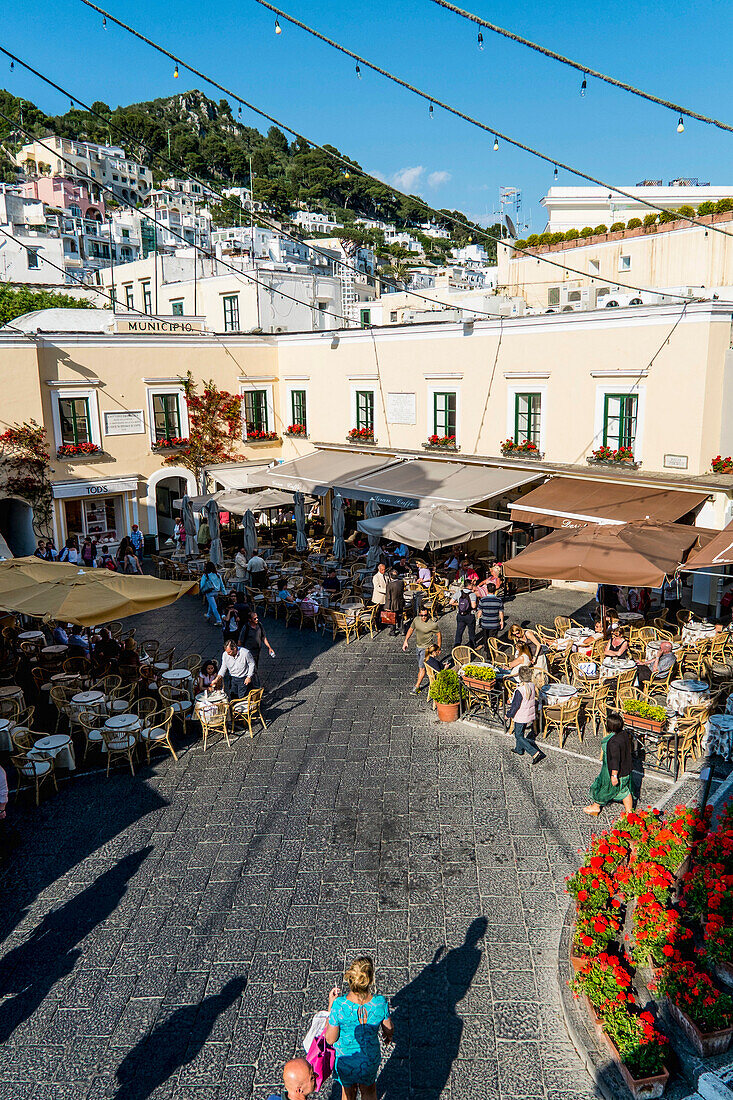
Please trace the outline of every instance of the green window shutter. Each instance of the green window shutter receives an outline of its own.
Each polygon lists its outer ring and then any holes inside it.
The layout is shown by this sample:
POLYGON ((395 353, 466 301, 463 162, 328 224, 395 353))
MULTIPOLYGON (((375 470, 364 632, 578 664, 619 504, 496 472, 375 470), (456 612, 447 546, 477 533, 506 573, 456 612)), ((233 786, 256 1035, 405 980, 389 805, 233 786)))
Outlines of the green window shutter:
POLYGON ((153 394, 154 433, 156 442, 173 438, 181 437, 179 394, 153 394))
POLYGON ((606 394, 604 400, 604 418, 603 441, 604 445, 616 449, 623 447, 629 447, 633 449, 635 442, 638 406, 638 396, 631 394, 606 394))
POLYGON ((291 393, 291 406, 292 424, 307 427, 306 418, 306 390, 293 390, 291 393))
POLYGON ((373 432, 374 428, 374 395, 373 391, 357 391, 356 396, 356 426, 359 430, 364 429, 373 432))
POLYGON ((87 398, 61 398, 59 402, 59 410, 62 440, 63 444, 76 444, 91 442, 89 410, 89 403, 87 398))

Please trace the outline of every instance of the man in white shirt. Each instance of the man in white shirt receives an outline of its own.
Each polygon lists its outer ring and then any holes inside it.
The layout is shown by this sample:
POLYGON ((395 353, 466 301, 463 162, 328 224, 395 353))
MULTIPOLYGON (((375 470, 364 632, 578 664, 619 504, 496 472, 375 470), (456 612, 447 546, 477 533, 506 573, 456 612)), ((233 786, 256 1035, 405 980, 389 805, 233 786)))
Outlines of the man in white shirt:
POLYGON ((375 624, 378 629, 381 625, 381 613, 386 601, 387 583, 385 563, 382 562, 378 565, 377 570, 372 579, 373 589, 372 601, 377 607, 375 624))
POLYGON ((256 671, 256 666, 251 653, 246 649, 237 645, 236 641, 230 639, 226 644, 221 663, 217 676, 212 682, 212 687, 222 686, 224 674, 228 671, 231 681, 229 692, 231 698, 241 698, 247 695, 251 687, 251 683, 256 671))
POLYGON ((268 575, 266 563, 260 555, 255 553, 249 559, 247 567, 249 574, 251 586, 256 588, 263 589, 267 586, 268 575))

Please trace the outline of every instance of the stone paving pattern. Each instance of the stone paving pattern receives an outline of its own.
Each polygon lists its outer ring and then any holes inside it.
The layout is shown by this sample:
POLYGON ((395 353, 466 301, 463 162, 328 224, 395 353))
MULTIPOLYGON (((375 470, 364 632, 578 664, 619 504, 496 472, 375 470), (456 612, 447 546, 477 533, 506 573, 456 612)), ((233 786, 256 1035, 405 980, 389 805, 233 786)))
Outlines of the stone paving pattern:
MULTIPOLYGON (((177 761, 161 756, 137 772, 79 774, 35 808, 10 806, 22 842, 0 876, 0 1100, 170 1100, 263 1100, 279 1085, 282 1062, 299 1051, 301 1038, 348 960, 361 951, 374 954, 379 990, 391 1000, 397 1037, 380 1074, 379 1095, 388 1099, 584 1100, 594 1092, 561 1024, 555 974, 556 950, 565 904, 563 885, 591 831, 582 810, 598 761, 554 752, 537 768, 510 753, 511 741, 496 731, 438 723, 425 697, 411 697, 415 659, 385 634, 348 645, 266 620, 278 658, 261 660, 269 730, 203 751, 193 736, 177 761)), ((167 610, 134 619, 138 638, 163 637, 183 652, 219 653, 219 633, 203 622, 198 600, 189 598, 167 610)), ((507 606, 513 621, 576 612, 583 595, 539 592, 507 606)), ((651 802, 666 788, 646 778, 641 798, 651 802)), ((585 746, 568 742, 569 749, 592 756, 585 746)))

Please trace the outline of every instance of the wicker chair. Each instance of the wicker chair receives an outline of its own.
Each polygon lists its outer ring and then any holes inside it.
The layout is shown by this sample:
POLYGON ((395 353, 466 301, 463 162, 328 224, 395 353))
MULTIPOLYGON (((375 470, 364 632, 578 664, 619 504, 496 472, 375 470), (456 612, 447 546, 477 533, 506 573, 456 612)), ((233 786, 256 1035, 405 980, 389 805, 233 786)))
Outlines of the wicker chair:
POLYGON ((107 758, 106 776, 108 777, 112 760, 121 757, 127 759, 132 775, 134 776, 133 756, 138 741, 139 733, 125 730, 111 730, 102 725, 100 732, 106 748, 107 758))
POLYGON ((161 685, 159 692, 161 700, 166 706, 171 708, 175 717, 181 721, 185 737, 187 733, 187 722, 193 711, 193 703, 186 689, 167 685, 161 685))
POLYGON ((82 731, 85 739, 85 743, 82 760, 84 762, 90 749, 97 749, 101 750, 104 742, 101 729, 104 722, 105 716, 93 711, 83 710, 78 714, 78 724, 82 731))
POLYGON ((45 781, 51 777, 55 788, 58 791, 53 758, 45 754, 39 753, 32 756, 21 754, 16 754, 10 757, 17 773, 16 798, 19 794, 21 789, 21 779, 30 780, 26 787, 30 788, 32 781, 35 791, 35 803, 38 807, 40 789, 45 781))
POLYGON ((230 743, 228 729, 229 703, 224 701, 217 703, 210 703, 199 709, 198 714, 202 729, 203 737, 203 750, 206 751, 209 737, 212 733, 222 733, 229 747, 230 743))
POLYGON ((253 736, 253 721, 259 719, 264 730, 268 729, 261 711, 264 688, 253 689, 246 697, 230 700, 230 713, 233 731, 238 724, 247 725, 251 739, 253 736))
POLYGON ((366 633, 367 631, 372 639, 377 632, 376 621, 377 606, 373 604, 358 611, 356 617, 357 634, 361 632, 366 633))
POLYGON ((545 705, 543 712, 543 737, 547 738, 552 729, 557 729, 560 748, 564 744, 567 729, 574 728, 578 735, 579 740, 583 740, 580 725, 580 715, 582 700, 579 696, 574 697, 563 703, 545 705))
POLYGON ((140 731, 140 741, 145 747, 147 762, 150 763, 151 751, 157 747, 169 750, 175 760, 178 758, 171 740, 171 735, 174 712, 172 707, 167 707, 163 710, 157 710, 147 715, 144 720, 140 731))

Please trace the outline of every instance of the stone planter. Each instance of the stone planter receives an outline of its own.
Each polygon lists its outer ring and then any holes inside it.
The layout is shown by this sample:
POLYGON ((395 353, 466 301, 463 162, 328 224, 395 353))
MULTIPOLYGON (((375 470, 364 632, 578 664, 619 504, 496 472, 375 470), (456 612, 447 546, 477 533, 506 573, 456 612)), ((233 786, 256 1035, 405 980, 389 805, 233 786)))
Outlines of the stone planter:
POLYGON ((511 450, 501 450, 502 457, 522 460, 527 459, 540 460, 544 458, 544 453, 537 451, 511 450))
POLYGON ((622 1059, 620 1054, 614 1043, 606 1033, 602 1031, 602 1040, 607 1047, 617 1065, 622 1076, 629 1090, 637 1100, 653 1100, 662 1096, 669 1080, 669 1072, 665 1066, 660 1074, 650 1077, 637 1079, 632 1076, 622 1059))
POLYGON ((605 1036, 605 1032, 603 1030, 603 1022, 592 1003, 586 994, 583 994, 584 999, 589 1016, 591 1024, 598 1038, 602 1041, 605 1036))
POLYGON ((448 704, 437 702, 436 705, 437 714, 440 721, 448 723, 456 721, 458 717, 460 707, 460 703, 448 704))
POLYGON ((357 445, 375 445, 377 441, 374 437, 347 436, 347 442, 357 445))
POLYGON ((244 443, 249 446, 261 446, 277 444, 282 440, 277 436, 265 439, 259 438, 248 438, 244 440, 244 443))
POLYGON ((427 451, 433 452, 452 453, 458 453, 460 449, 458 446, 442 445, 434 445, 426 443, 422 443, 422 448, 427 451))
POLYGON ((690 1018, 671 1000, 667 999, 669 1014, 685 1034, 697 1052, 703 1057, 709 1057, 724 1053, 729 1048, 733 1034, 733 1026, 714 1032, 702 1032, 690 1018))

